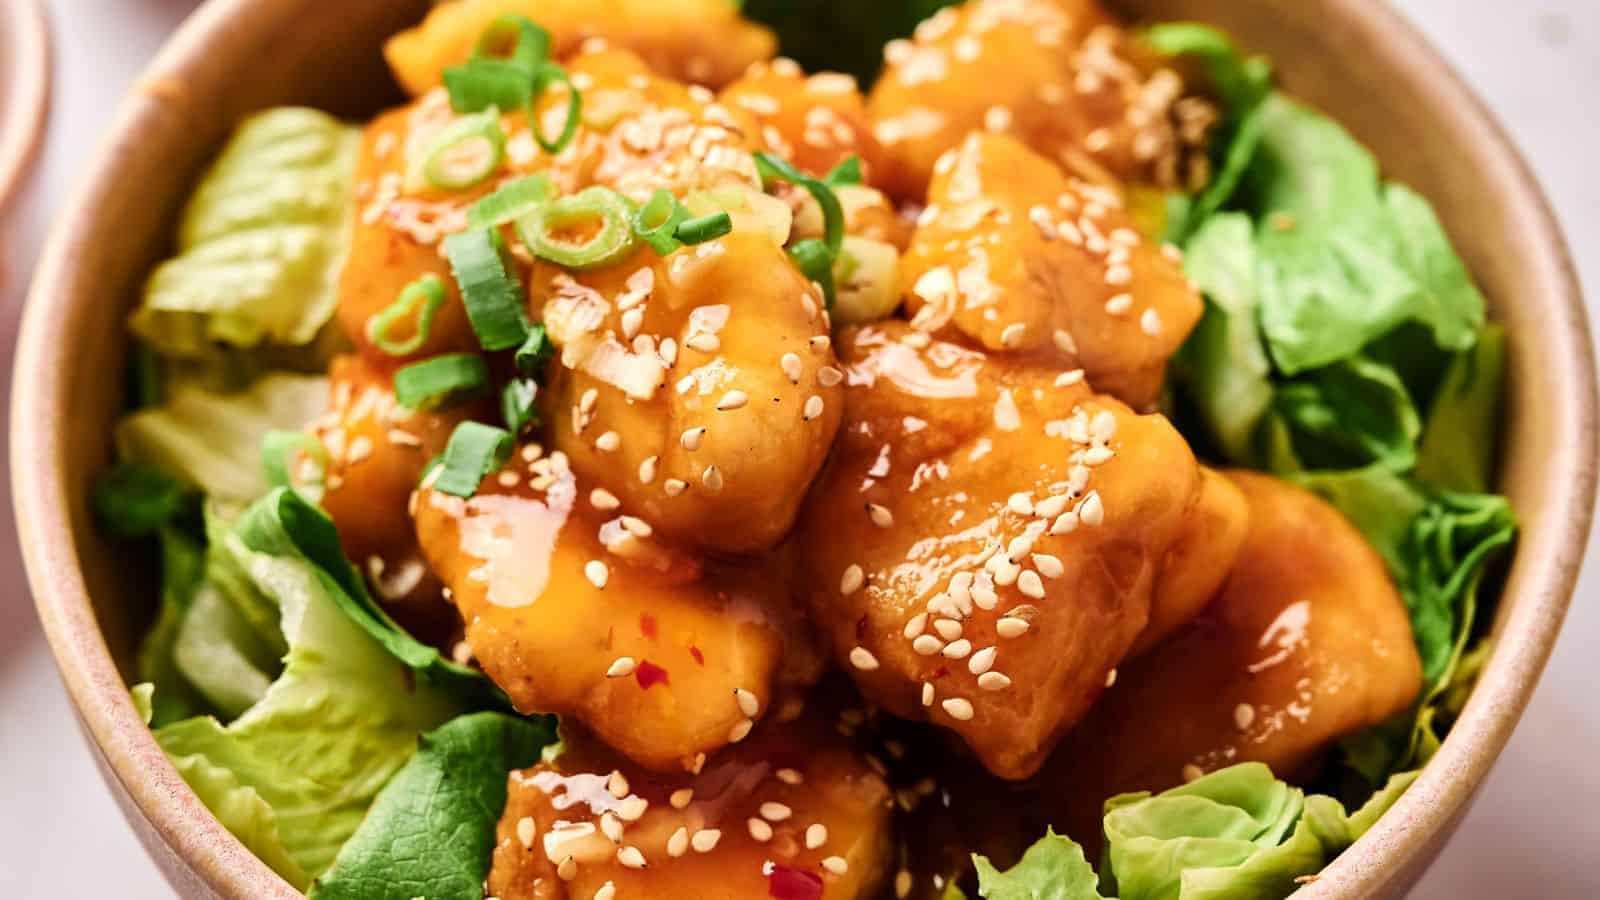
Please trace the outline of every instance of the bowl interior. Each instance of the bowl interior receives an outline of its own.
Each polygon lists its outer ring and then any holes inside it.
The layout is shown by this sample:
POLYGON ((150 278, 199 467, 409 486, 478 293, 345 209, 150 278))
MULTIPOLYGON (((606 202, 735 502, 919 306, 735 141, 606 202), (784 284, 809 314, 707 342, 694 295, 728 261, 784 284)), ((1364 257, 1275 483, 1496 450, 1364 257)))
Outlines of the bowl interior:
MULTIPOLYGON (((112 778, 131 796, 130 818, 188 896, 264 897, 294 895, 217 826, 178 780, 133 712, 123 687, 154 593, 127 551, 98 539, 88 514, 87 487, 111 456, 107 424, 121 405, 126 313, 136 302, 145 273, 170 247, 170 231, 192 179, 243 114, 292 102, 362 118, 398 98, 378 52, 383 38, 421 16, 425 0, 213 0, 186 25, 124 104, 97 165, 53 235, 30 299, 17 366, 13 470, 19 523, 34 593, 70 692, 112 778)), ((1511 337, 1502 483, 1525 526, 1494 626, 1500 642, 1479 690, 1428 773, 1389 817, 1303 893, 1318 896, 1388 896, 1410 884, 1434 853, 1508 736, 1541 668, 1567 603, 1587 528, 1595 475, 1593 367, 1581 304, 1562 241, 1532 180, 1487 114, 1411 29, 1380 5, 1361 0, 1119 0, 1110 4, 1136 20, 1191 18, 1220 24, 1252 49, 1271 54, 1287 88, 1338 117, 1378 154, 1385 171, 1429 196, 1511 337)))

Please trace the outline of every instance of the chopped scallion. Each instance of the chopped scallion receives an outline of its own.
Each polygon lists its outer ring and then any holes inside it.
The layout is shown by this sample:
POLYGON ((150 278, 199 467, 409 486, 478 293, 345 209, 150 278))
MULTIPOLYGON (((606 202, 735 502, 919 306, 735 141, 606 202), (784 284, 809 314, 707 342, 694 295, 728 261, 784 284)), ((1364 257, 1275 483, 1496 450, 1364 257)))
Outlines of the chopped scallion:
POLYGON ((546 175, 540 173, 519 178, 504 185, 492 193, 478 200, 467 211, 467 223, 469 228, 488 228, 502 225, 529 213, 552 198, 556 191, 546 175))
POLYGON ((547 30, 523 16, 507 12, 496 17, 482 33, 475 45, 471 59, 476 60, 495 59, 513 63, 530 71, 549 58, 552 37, 547 30))
POLYGON ((830 252, 826 244, 820 240, 812 238, 798 242, 791 247, 788 252, 803 275, 820 287, 823 293, 826 307, 831 309, 834 301, 835 291, 833 271, 834 254, 830 252))
POLYGON ((690 217, 690 212, 666 188, 658 188, 633 217, 633 228, 637 237, 652 247, 659 256, 666 256, 680 248, 681 242, 674 236, 678 226, 690 217))
POLYGON ((824 183, 834 187, 858 185, 863 182, 863 174, 861 161, 858 156, 852 155, 841 162, 826 174, 823 179, 824 183))
POLYGON ((329 466, 329 455, 321 441, 303 431, 272 430, 267 433, 262 444, 262 461, 267 483, 274 487, 289 487, 314 506, 321 502, 325 489, 329 466), (313 469, 309 478, 300 478, 302 468, 308 464, 313 469))
POLYGON ((547 141, 537 117, 531 109, 529 113, 529 126, 536 141, 547 153, 556 154, 564 150, 573 139, 581 122, 582 108, 581 95, 564 68, 557 64, 548 62, 540 65, 536 72, 534 84, 534 98, 541 96, 552 83, 561 82, 566 86, 567 100, 562 130, 554 141, 547 141))
POLYGON ((472 187, 491 176, 502 164, 505 154, 505 137, 500 125, 498 107, 490 106, 480 112, 461 117, 442 130, 429 145, 423 156, 421 172, 429 185, 442 190, 460 190, 472 187))
POLYGON ((439 409, 486 389, 489 384, 489 373, 484 358, 476 354, 458 353, 438 356, 406 366, 395 373, 394 384, 396 399, 399 404, 408 408, 425 411, 439 409))
POLYGON ((406 356, 418 351, 429 338, 433 316, 448 298, 442 280, 435 275, 429 274, 410 282, 391 304, 367 320, 366 335, 370 343, 384 353, 393 356, 406 356), (390 332, 399 321, 407 321, 411 326, 411 337, 400 339, 389 336, 390 332))
POLYGON ((582 269, 599 267, 620 259, 633 247, 633 208, 626 198, 610 188, 594 186, 575 194, 559 198, 516 221, 516 229, 523 242, 533 254, 567 268, 582 269), (581 227, 593 227, 597 223, 598 227, 591 236, 575 244, 560 237, 560 232, 581 227))
POLYGON ((533 82, 527 69, 513 62, 493 59, 481 59, 444 69, 443 80, 453 110, 459 114, 480 113, 492 107, 503 109, 526 108, 533 101, 533 82))
POLYGON ((684 244, 698 244, 727 235, 733 230, 732 217, 727 211, 692 219, 682 222, 674 233, 676 238, 684 244))
POLYGON ((484 476, 503 465, 510 455, 513 445, 513 435, 507 430, 472 421, 467 421, 459 424, 451 435, 442 460, 443 469, 434 480, 433 488, 438 491, 460 497, 472 497, 484 476))
POLYGON ((538 388, 537 382, 531 378, 517 378, 508 382, 502 391, 501 400, 502 415, 508 429, 515 435, 521 435, 528 429, 540 425, 540 416, 536 403, 538 388))
POLYGON ((824 242, 830 255, 836 255, 841 247, 844 233, 844 213, 837 196, 829 185, 802 172, 787 161, 771 153, 759 152, 754 155, 757 170, 765 181, 787 181, 805 189, 816 199, 822 211, 824 219, 824 242))
POLYGON ((529 327, 527 338, 514 354, 514 362, 517 369, 523 375, 536 378, 541 377, 545 364, 553 354, 555 349, 542 323, 535 323, 529 327))
POLYGON ((506 260, 500 233, 494 229, 471 229, 447 236, 444 242, 445 250, 461 292, 470 323, 482 347, 490 352, 519 346, 527 336, 527 325, 522 306, 523 294, 521 286, 506 260))

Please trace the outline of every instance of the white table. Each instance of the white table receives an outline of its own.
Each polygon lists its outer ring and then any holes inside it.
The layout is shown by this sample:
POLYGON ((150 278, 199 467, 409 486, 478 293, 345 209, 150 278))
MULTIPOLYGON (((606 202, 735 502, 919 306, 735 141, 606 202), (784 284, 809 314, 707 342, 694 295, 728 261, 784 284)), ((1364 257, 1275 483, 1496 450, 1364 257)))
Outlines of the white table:
MULTIPOLYGON (((1497 897, 1600 898, 1600 870, 1585 864, 1600 846, 1600 766, 1600 704, 1593 695, 1593 645, 1600 636, 1600 562, 1586 570, 1566 631, 1527 716, 1460 833, 1415 895, 1420 898, 1497 897)), ((12 898, 168 898, 170 892, 125 826, 89 761, 33 615, 8 520, 0 543, 0 762, 0 892, 12 898)), ((1600 232, 1600 180, 1592 175, 1600 155, 1600 119, 1581 102, 1600 90, 1600 4, 1592 0, 1527 0, 1518 4, 1466 4, 1456 0, 1400 0, 1498 110, 1531 158, 1568 230, 1586 283, 1600 286, 1600 260, 1591 253, 1600 232)), ((51 0, 57 44, 55 104, 47 143, 27 189, 0 221, 0 334, 13 334, 25 280, 48 224, 102 135, 111 106, 174 26, 194 5, 193 0, 51 0)), ((9 405, 9 347, 0 347, 6 367, 0 378, 0 406, 9 405)), ((9 511, 9 480, 0 478, 0 504, 9 511)))

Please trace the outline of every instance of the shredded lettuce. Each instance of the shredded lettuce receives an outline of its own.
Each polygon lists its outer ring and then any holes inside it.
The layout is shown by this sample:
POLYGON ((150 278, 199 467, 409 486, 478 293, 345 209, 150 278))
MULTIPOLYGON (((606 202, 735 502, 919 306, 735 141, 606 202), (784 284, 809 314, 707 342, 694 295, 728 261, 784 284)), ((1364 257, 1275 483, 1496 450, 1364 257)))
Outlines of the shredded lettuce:
POLYGON ((266 343, 291 346, 310 344, 334 313, 336 282, 347 244, 351 211, 350 188, 360 131, 322 112, 300 108, 278 108, 259 113, 243 122, 202 178, 184 211, 178 228, 177 257, 157 267, 147 282, 143 302, 129 322, 133 332, 165 355, 186 358, 215 357, 226 348, 253 348, 266 343))
POLYGON ((808 71, 837 71, 849 73, 869 84, 883 65, 883 48, 889 41, 909 35, 917 24, 940 9, 955 4, 960 0, 899 0, 865 3, 854 0, 743 0, 743 15, 772 27, 778 34, 781 53, 799 62, 808 71))

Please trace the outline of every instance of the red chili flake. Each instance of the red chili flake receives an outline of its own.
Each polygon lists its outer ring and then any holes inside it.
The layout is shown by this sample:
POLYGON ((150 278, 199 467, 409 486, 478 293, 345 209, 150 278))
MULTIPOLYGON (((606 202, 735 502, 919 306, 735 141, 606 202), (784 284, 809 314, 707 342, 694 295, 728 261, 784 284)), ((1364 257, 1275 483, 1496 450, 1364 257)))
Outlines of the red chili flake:
POLYGON ((781 900, 819 900, 823 893, 823 882, 819 876, 780 864, 770 864, 772 869, 768 872, 769 896, 781 900))
POLYGON ((644 613, 640 615, 639 623, 641 634, 645 637, 653 640, 658 637, 658 624, 656 619, 652 614, 644 613))
POLYGON ((868 619, 864 614, 858 620, 855 626, 855 634, 858 644, 865 644, 868 632, 868 619))
POLYGON ((646 660, 641 660, 635 670, 635 677, 641 688, 646 690, 658 684, 664 685, 669 684, 669 676, 667 670, 646 660))
POLYGON ((697 646, 692 645, 688 648, 690 654, 697 664, 704 666, 704 656, 702 652, 697 646))

